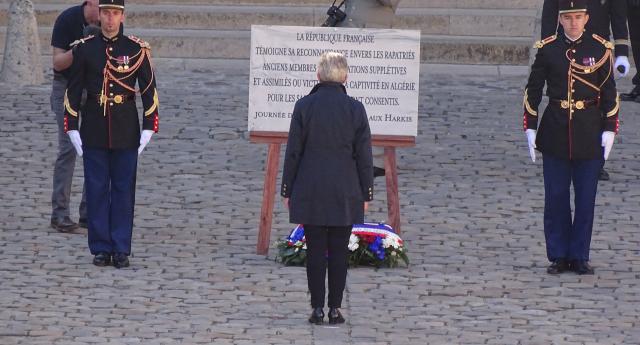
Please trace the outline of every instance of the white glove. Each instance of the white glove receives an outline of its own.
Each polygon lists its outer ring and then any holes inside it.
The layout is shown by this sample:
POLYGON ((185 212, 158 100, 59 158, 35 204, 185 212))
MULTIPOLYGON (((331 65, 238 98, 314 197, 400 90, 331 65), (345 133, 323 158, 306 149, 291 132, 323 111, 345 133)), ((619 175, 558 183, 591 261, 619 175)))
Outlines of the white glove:
POLYGON ((536 144, 535 145, 536 138, 536 134, 537 134, 536 130, 532 129, 527 129, 526 132, 528 143, 529 151, 532 162, 536 162, 536 156, 535 152, 536 144))
POLYGON ((138 149, 138 155, 140 155, 145 148, 149 142, 154 132, 153 130, 143 130, 140 137, 140 145, 138 149))
POLYGON ((614 72, 615 70, 616 77, 621 78, 626 77, 630 69, 630 64, 627 56, 618 56, 615 61, 614 68, 614 72), (619 72, 618 69, 619 65, 624 67, 624 72, 619 72))
POLYGON ((607 160, 611 151, 614 142, 615 134, 614 132, 608 131, 604 131, 602 134, 602 141, 601 146, 604 147, 604 159, 607 160))
POLYGON ((70 130, 66 132, 68 136, 69 136, 70 140, 76 151, 78 155, 78 156, 83 157, 82 142, 80 135, 80 133, 76 130, 70 130))

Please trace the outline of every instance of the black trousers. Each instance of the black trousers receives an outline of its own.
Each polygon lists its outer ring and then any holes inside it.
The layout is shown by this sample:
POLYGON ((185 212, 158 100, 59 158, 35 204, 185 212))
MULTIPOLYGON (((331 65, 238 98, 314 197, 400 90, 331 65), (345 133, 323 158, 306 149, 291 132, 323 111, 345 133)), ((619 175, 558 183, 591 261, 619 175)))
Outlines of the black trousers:
POLYGON ((628 22, 630 37, 631 45, 634 59, 637 71, 632 81, 635 86, 640 86, 640 6, 628 6, 628 22))
POLYGON ((346 283, 347 270, 348 266, 348 245, 351 232, 352 226, 342 227, 335 227, 304 225, 307 248, 307 270, 308 286, 311 296, 311 308, 322 308, 325 304, 325 279, 328 268, 328 285, 329 289, 328 300, 328 306, 331 308, 340 308, 346 283))

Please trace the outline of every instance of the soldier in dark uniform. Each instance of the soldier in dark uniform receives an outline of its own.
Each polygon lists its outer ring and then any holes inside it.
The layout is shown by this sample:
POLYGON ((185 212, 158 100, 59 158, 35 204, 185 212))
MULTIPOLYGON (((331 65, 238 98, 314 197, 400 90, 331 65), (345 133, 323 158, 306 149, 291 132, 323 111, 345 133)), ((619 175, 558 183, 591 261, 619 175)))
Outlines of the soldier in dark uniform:
MULTIPOLYGON (((620 77, 624 77, 628 74, 630 67, 628 58, 629 52, 629 33, 627 29, 627 7, 626 0, 586 0, 590 18, 585 29, 590 33, 594 33, 607 40, 610 40, 610 33, 613 32, 615 51, 614 73, 620 77)), ((557 33, 562 35, 563 29, 558 20, 559 0, 544 0, 542 15, 541 36, 543 39, 557 33)), ((599 175, 600 180, 609 180, 610 176, 603 166, 599 175)))
POLYGON ((89 246, 91 253, 95 255, 93 263, 98 266, 106 266, 112 262, 116 268, 127 267, 129 263, 128 257, 131 249, 137 158, 149 141, 153 133, 158 132, 158 96, 150 56, 150 47, 147 43, 133 36, 124 36, 119 28, 124 17, 124 0, 100 0, 99 5, 102 32, 96 36, 89 36, 80 40, 73 48, 74 59, 64 102, 65 110, 64 126, 78 154, 84 156, 85 182, 87 195, 89 246), (142 134, 135 99, 135 93, 140 93, 144 109, 142 120, 142 134), (80 101, 83 90, 87 91, 87 101, 80 112, 80 101))
POLYGON ((613 76, 613 44, 596 34, 584 32, 584 26, 588 20, 586 0, 560 0, 560 20, 564 27, 564 33, 550 36, 536 43, 538 49, 524 95, 524 126, 528 139, 531 158, 535 162, 535 149, 543 153, 543 170, 545 189, 544 227, 548 259, 553 263, 547 270, 551 275, 571 270, 579 274, 593 274, 593 269, 588 263, 599 171, 608 157, 618 128, 619 101, 613 76), (538 109, 546 82, 549 103, 538 126, 538 109), (571 217, 570 189, 573 182, 575 197, 575 209, 573 221, 571 217))
POLYGON ((627 101, 633 101, 640 102, 640 0, 627 0, 628 8, 628 23, 631 43, 636 69, 636 73, 632 80, 634 87, 629 93, 621 94, 621 99, 627 101))
MULTIPOLYGON (((586 28, 588 32, 597 34, 606 40, 610 40, 611 33, 613 33, 616 60, 613 68, 623 77, 627 75, 629 71, 629 32, 627 29, 627 5, 626 0, 588 0, 587 3, 590 18, 586 28), (621 72, 616 69, 621 66, 625 69, 621 72)), ((558 20, 559 0, 545 0, 543 6, 541 30, 541 36, 543 39, 558 33, 562 33, 562 28, 558 20)))

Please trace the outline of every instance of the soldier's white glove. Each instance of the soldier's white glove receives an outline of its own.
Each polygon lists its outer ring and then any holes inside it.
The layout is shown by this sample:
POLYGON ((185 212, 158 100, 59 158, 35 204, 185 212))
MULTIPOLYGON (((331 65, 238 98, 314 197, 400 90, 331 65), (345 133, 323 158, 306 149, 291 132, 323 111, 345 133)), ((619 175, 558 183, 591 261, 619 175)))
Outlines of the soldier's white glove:
POLYGON ((602 142, 601 144, 603 148, 604 146, 604 159, 607 160, 611 151, 614 142, 615 134, 614 132, 608 131, 604 131, 602 134, 602 142))
POLYGON ((66 132, 68 136, 69 136, 70 140, 76 151, 78 155, 78 156, 83 157, 82 142, 80 135, 80 133, 76 130, 70 130, 66 132))
POLYGON ((630 64, 627 56, 618 56, 615 61, 614 68, 615 73, 618 78, 621 78, 626 77, 630 69, 630 64), (618 69, 619 65, 620 66, 624 67, 624 72, 620 72, 618 69))
POLYGON ((536 144, 535 145, 536 138, 536 134, 537 134, 536 130, 532 129, 527 129, 526 132, 528 143, 529 151, 532 162, 536 162, 536 156, 535 152, 536 144))
POLYGON ((141 134, 140 139, 138 151, 138 155, 140 155, 150 141, 151 138, 155 131, 151 130, 143 130, 141 134))

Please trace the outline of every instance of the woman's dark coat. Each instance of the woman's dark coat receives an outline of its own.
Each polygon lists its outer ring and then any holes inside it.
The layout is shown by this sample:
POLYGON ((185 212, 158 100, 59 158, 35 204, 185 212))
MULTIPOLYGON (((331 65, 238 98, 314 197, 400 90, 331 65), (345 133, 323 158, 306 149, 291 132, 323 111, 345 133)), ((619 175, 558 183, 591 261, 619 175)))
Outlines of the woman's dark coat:
POLYGON ((373 169, 371 147, 371 135, 366 112, 362 103, 347 95, 345 89, 340 83, 325 83, 317 84, 309 95, 305 96, 296 103, 292 117, 285 156, 281 190, 281 195, 290 199, 290 222, 297 224, 305 224, 323 226, 347 226, 364 222, 364 202, 373 199, 373 169))

